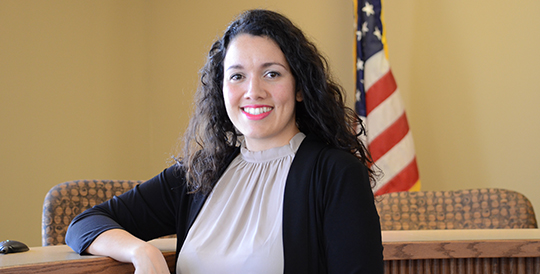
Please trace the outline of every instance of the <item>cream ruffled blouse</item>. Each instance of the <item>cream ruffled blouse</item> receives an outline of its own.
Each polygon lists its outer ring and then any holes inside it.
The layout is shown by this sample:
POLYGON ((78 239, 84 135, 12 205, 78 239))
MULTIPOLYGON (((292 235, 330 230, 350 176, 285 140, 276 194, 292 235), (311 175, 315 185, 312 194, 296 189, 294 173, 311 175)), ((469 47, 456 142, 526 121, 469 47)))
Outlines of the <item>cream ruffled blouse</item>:
POLYGON ((296 152, 305 137, 304 133, 299 133, 293 137, 288 145, 267 150, 255 152, 247 150, 244 143, 241 148, 241 152, 231 163, 215 186, 189 231, 184 244, 179 254, 176 272, 181 274, 236 273, 283 273, 282 212, 284 190, 288 173, 296 152))

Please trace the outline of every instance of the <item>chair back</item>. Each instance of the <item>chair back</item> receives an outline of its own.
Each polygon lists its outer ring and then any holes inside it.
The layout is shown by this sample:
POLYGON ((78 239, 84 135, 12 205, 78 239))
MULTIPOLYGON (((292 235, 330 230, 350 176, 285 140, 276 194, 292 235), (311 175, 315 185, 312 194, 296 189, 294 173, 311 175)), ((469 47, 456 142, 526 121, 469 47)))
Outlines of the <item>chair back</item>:
POLYGON ((417 230, 440 229, 491 229, 514 228, 537 228, 537 223, 532 205, 524 195, 514 191, 502 189, 471 189, 472 190, 403 192, 389 193, 375 197, 376 205, 380 218, 382 230, 417 230))
POLYGON ((42 223, 42 245, 44 246, 65 244, 65 235, 68 227, 73 218, 87 209, 106 201, 127 191, 133 188, 144 181, 120 180, 76 180, 62 183, 52 187, 46 195, 43 206, 42 223))

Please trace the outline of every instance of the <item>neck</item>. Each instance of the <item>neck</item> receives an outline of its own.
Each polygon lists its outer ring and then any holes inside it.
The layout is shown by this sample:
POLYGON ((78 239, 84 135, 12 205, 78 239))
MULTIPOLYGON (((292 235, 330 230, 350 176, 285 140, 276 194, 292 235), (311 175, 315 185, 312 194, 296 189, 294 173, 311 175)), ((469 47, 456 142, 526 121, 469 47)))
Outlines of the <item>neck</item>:
POLYGON ((245 143, 248 150, 253 151, 260 151, 267 150, 272 148, 284 146, 290 143, 290 141, 296 134, 300 132, 297 128, 295 131, 283 138, 265 138, 261 139, 255 138, 250 138, 246 137, 245 139, 245 143))

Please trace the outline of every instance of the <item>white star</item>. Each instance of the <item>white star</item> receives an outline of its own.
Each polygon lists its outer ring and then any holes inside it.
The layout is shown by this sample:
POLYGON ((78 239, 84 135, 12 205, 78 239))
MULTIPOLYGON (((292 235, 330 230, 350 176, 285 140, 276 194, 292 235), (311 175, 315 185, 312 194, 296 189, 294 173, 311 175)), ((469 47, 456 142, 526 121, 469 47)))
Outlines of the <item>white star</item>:
POLYGON ((370 4, 367 2, 366 1, 364 8, 363 6, 362 11, 366 13, 367 16, 374 15, 375 11, 374 13, 374 6, 370 4))
POLYGON ((364 68, 364 63, 359 57, 357 60, 357 65, 356 63, 357 69, 358 70, 363 70, 364 68))
POLYGON ((376 27, 375 28, 373 33, 380 41, 382 36, 382 35, 380 30, 376 27))
POLYGON ((359 102, 361 101, 361 94, 360 90, 357 90, 356 93, 356 101, 359 102))
POLYGON ((357 31, 356 33, 357 37, 357 41, 360 41, 362 37, 363 33, 361 31, 357 31))
POLYGON ((367 21, 366 23, 365 21, 362 25, 362 33, 364 34, 368 32, 369 30, 367 21))

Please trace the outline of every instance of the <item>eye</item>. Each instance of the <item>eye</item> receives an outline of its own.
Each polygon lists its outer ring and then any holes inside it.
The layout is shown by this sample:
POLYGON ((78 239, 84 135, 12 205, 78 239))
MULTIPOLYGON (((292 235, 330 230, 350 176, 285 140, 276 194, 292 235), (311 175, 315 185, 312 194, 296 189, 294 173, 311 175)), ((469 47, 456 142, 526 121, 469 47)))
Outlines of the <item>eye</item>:
POLYGON ((274 79, 272 78, 276 78, 280 76, 281 74, 278 72, 274 71, 270 71, 266 73, 266 77, 274 79))
POLYGON ((230 80, 234 81, 238 81, 242 79, 243 79, 243 75, 242 75, 238 73, 236 74, 234 74, 230 76, 230 80))

